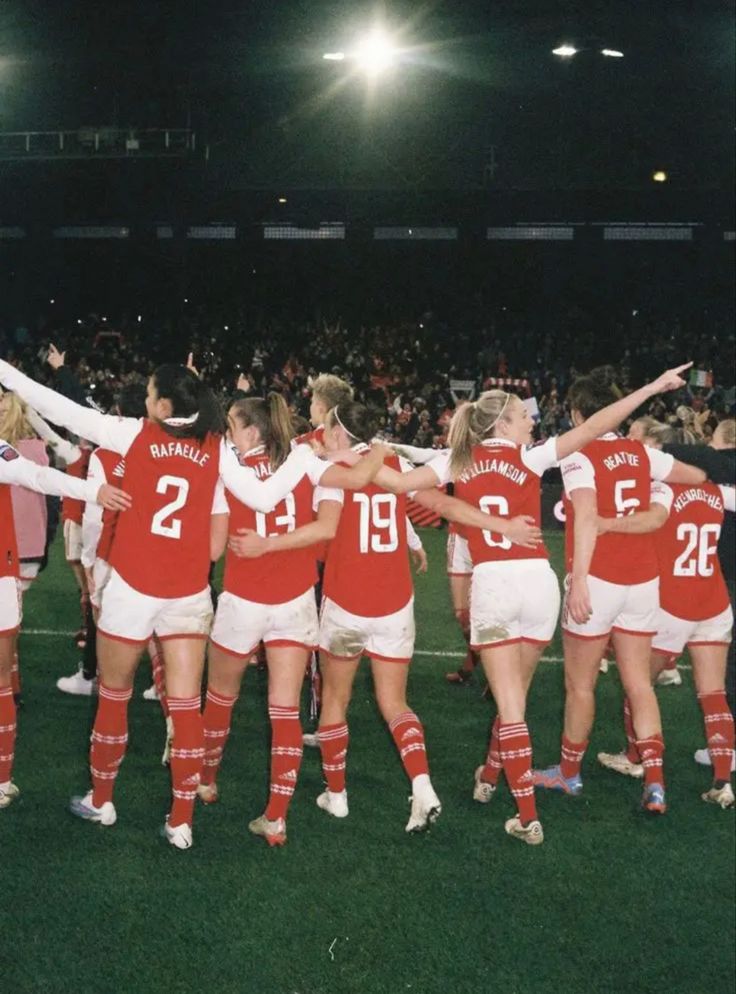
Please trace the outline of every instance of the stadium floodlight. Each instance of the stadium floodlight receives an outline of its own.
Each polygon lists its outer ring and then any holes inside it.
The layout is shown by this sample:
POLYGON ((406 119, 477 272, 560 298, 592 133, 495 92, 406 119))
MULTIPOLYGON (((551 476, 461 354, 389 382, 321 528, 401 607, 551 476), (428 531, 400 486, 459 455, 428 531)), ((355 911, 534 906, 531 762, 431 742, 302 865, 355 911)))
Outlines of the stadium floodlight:
POLYGON ((562 44, 552 51, 551 53, 563 58, 569 58, 574 56, 579 52, 572 44, 562 44))
POLYGON ((624 58, 624 53, 618 50, 605 48, 601 50, 600 54, 606 57, 615 58, 624 58))
POLYGON ((346 57, 344 52, 329 52, 323 54, 323 59, 329 61, 344 61, 346 57))
POLYGON ((662 170, 656 170, 652 175, 652 180, 655 182, 662 183, 666 182, 668 177, 666 171, 662 170))
POLYGON ((376 28, 358 44, 352 55, 357 65, 362 71, 371 76, 378 75, 395 63, 398 51, 389 37, 380 28, 376 28))

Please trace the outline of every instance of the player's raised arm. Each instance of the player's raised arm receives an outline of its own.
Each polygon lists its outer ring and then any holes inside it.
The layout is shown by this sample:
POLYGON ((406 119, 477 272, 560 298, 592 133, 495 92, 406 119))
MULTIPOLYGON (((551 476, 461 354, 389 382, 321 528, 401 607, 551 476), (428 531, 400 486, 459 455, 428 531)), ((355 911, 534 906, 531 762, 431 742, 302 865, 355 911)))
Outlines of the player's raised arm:
POLYGON ((142 428, 142 420, 106 415, 74 402, 28 377, 4 360, 0 360, 0 383, 7 389, 16 393, 42 416, 55 424, 63 426, 81 437, 119 453, 125 455, 142 428))
POLYGON ((614 430, 634 411, 641 405, 659 393, 675 390, 686 385, 680 374, 692 366, 692 361, 663 373, 659 378, 591 415, 583 423, 556 438, 556 453, 559 460, 583 448, 591 442, 608 432, 614 430))

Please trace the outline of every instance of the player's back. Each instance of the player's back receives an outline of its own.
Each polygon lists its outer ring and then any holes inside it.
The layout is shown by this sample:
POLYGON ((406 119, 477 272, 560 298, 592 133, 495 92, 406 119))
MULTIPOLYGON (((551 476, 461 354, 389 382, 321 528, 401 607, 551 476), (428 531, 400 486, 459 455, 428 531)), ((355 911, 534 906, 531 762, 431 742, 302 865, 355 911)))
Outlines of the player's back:
MULTIPOLYGON (((121 487, 125 472, 125 460, 119 453, 112 450, 100 447, 95 451, 95 455, 99 460, 102 466, 106 482, 121 487)), ((102 515, 102 525, 96 551, 96 557, 105 561, 110 562, 111 551, 120 512, 104 509, 102 515)))
MULTIPOLYGON (((611 518, 648 510, 650 503, 651 481, 651 466, 646 447, 640 442, 609 433, 586 446, 579 454, 588 460, 593 470, 598 516, 611 518)), ((608 533, 598 536, 589 572, 593 576, 611 583, 626 585, 648 582, 657 576, 658 569, 652 534, 641 535, 608 533)), ((565 497, 566 523, 566 552, 567 570, 571 570, 574 551, 574 509, 571 499, 565 497)), ((562 473, 574 468, 578 454, 574 454, 564 461, 562 473)))
POLYGON ((201 443, 193 438, 175 438, 154 422, 146 420, 126 455, 122 488, 132 496, 132 508, 119 516, 110 561, 126 582, 140 592, 156 597, 177 598, 191 595, 207 587, 210 562, 210 520, 219 470, 220 436, 208 435, 201 443))
MULTIPOLYGON (((324 594, 346 611, 364 617, 379 617, 397 612, 410 601, 413 590, 408 558, 406 531, 406 498, 386 491, 374 482, 362 490, 344 492, 344 502, 336 534, 331 542, 325 570, 324 594)), ((385 464, 400 472, 401 466, 398 457, 390 457, 385 464)), ((369 451, 368 446, 355 447, 363 456, 369 451)))
POLYGON ((669 484, 672 500, 668 519, 655 535, 655 543, 660 569, 660 602, 663 609, 669 613, 681 618, 698 621, 713 617, 727 609, 730 600, 718 557, 718 543, 724 518, 724 504, 719 486, 711 483, 694 486, 669 484))
MULTIPOLYGON (((246 600, 268 604, 284 603, 302 595, 317 582, 315 545, 302 549, 271 553, 256 559, 239 558, 228 549, 225 562, 224 589, 246 600)), ((292 492, 268 514, 254 511, 226 492, 230 512, 229 531, 232 535, 242 528, 255 531, 263 537, 285 534, 314 521, 313 502, 314 487, 306 474, 292 492)), ((241 462, 254 470, 260 480, 272 476, 272 467, 266 449, 262 446, 240 458, 241 462)))

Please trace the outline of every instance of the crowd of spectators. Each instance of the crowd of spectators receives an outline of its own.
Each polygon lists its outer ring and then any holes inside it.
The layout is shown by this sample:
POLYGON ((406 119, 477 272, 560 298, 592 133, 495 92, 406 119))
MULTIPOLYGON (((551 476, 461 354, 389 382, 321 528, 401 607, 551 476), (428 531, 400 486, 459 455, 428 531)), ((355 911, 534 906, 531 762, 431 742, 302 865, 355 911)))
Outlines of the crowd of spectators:
POLYGON ((632 311, 623 319, 597 319, 574 305, 540 330, 536 321, 522 313, 497 312, 476 327, 458 326, 451 319, 428 311, 415 320, 377 326, 348 327, 339 319, 310 321, 263 320, 254 325, 237 314, 228 321, 195 306, 175 319, 91 314, 68 325, 41 323, 35 328, 0 329, 0 353, 19 363, 33 377, 49 380, 48 349, 52 340, 66 355, 66 362, 94 403, 106 410, 122 385, 144 377, 159 361, 184 361, 191 350, 195 365, 224 399, 237 387, 259 396, 273 389, 283 394, 296 415, 307 416, 310 381, 321 372, 335 373, 352 383, 357 398, 382 412, 383 430, 390 437, 419 446, 445 446, 449 423, 458 402, 498 385, 536 401, 539 411, 540 438, 570 427, 564 396, 574 376, 600 364, 613 364, 620 387, 632 388, 671 366, 690 359, 709 377, 705 386, 693 386, 667 401, 655 400, 649 412, 661 419, 680 420, 707 437, 719 418, 734 411, 734 333, 731 327, 715 327, 705 316, 700 326, 632 311))

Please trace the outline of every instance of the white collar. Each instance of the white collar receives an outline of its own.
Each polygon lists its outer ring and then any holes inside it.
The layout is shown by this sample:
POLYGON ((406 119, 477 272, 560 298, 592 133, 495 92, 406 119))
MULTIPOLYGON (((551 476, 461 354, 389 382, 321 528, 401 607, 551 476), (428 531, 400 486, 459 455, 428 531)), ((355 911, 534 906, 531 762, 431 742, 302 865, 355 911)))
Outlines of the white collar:
POLYGON ((266 449, 265 444, 261 444, 243 453, 242 458, 246 458, 257 455, 264 454, 266 449))
POLYGON ((480 444, 487 447, 494 446, 501 446, 517 448, 519 447, 516 443, 508 439, 497 437, 486 439, 484 439, 480 444))
POLYGON ((370 446, 366 443, 362 442, 358 442, 351 447, 351 451, 361 452, 365 452, 369 450, 370 446))

